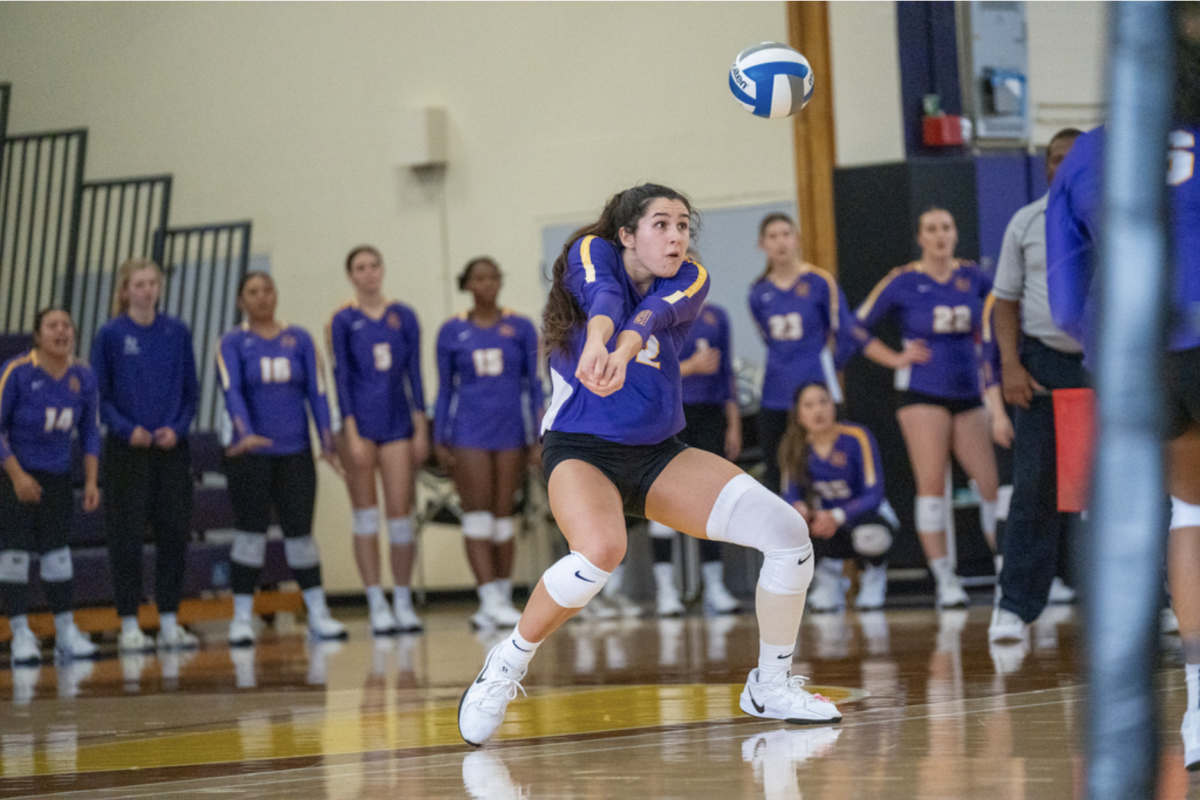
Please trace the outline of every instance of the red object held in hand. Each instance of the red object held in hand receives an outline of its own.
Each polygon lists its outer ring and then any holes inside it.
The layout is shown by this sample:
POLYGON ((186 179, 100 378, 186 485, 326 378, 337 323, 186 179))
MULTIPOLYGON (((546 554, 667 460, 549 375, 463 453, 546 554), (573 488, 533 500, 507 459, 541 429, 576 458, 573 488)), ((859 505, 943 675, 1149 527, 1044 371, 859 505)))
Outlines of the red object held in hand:
POLYGON ((1052 392, 1055 425, 1057 468, 1057 498, 1058 510, 1062 512, 1079 512, 1086 509, 1094 449, 1095 409, 1094 392, 1090 389, 1059 389, 1052 392))

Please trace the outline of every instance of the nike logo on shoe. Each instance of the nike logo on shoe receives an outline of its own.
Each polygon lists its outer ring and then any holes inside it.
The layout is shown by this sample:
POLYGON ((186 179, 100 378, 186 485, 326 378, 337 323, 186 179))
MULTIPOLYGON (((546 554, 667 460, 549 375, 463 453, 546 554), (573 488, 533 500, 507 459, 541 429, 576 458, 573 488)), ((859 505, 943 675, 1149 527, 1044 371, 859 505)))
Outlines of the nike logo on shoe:
POLYGON ((589 579, 581 575, 581 572, 577 570, 575 573, 575 577, 576 577, 587 582, 594 583, 597 581, 589 579))
POLYGON ((752 692, 748 692, 751 702, 751 703, 755 710, 759 713, 765 713, 765 705, 758 703, 754 698, 752 692))

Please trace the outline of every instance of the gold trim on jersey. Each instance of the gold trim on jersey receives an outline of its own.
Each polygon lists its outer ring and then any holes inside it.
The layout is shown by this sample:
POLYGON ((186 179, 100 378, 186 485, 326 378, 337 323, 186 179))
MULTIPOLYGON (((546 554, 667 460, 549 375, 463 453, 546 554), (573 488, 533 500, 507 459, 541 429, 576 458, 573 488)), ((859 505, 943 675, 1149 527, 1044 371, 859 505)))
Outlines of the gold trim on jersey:
POLYGON ((862 456, 864 481, 866 486, 871 487, 876 484, 877 478, 875 471, 875 454, 870 444, 870 440, 865 430, 859 426, 842 423, 837 425, 837 431, 841 434, 849 435, 858 442, 862 456))
POLYGON ((986 342, 992 342, 994 334, 993 329, 993 319, 992 317, 996 298, 993 292, 989 292, 985 300, 983 308, 982 333, 982 339, 986 342))
POLYGON ((912 263, 893 268, 874 288, 856 312, 857 318, 861 321, 866 319, 879 296, 893 280, 903 274, 914 271, 921 272, 919 262, 912 263))
POLYGON ((831 331, 839 331, 839 293, 836 281, 832 275, 826 271, 813 265, 805 264, 806 271, 823 279, 827 284, 829 300, 829 327, 831 331))
POLYGON ((580 254, 585 274, 585 283, 590 283, 595 282, 596 278, 595 266, 592 260, 590 252, 590 245, 592 240, 596 238, 594 235, 587 235, 581 240, 580 249, 580 254))
POLYGON ((686 289, 675 292, 665 298, 665 301, 670 304, 674 304, 685 297, 691 297, 695 295, 708 279, 708 271, 698 262, 692 261, 698 269, 698 275, 694 282, 686 289))
MULTIPOLYGON (((36 352, 31 351, 27 354, 16 358, 11 361, 0 378, 0 402, 2 402, 4 389, 8 379, 15 368, 27 363, 31 363, 35 366, 37 366, 36 352)), ((0 408, 0 413, 2 413, 2 408, 0 408)))
POLYGON ((217 339, 216 356, 216 361, 222 384, 223 389, 227 391, 231 388, 231 384, 229 371, 222 354, 221 349, 224 340, 230 333, 226 333, 217 339))

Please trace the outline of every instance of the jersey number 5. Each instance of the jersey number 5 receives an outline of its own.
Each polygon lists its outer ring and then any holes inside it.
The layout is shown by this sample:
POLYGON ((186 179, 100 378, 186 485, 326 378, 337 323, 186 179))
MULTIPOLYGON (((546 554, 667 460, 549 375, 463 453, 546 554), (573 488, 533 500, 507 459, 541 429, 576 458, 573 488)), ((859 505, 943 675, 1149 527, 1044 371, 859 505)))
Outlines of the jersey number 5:
POLYGON ((657 369, 661 368, 660 362, 653 360, 658 357, 660 346, 659 342, 656 336, 652 335, 646 342, 644 348, 639 351, 635 359, 637 363, 653 367, 657 369))
POLYGON ((953 307, 947 306, 935 306, 933 310, 934 315, 933 328, 933 333, 965 333, 971 331, 971 310, 969 306, 962 305, 953 307))
POLYGON ((389 342, 382 342, 374 345, 372 350, 376 370, 382 372, 390 370, 392 363, 392 354, 389 342))
POLYGON ((786 314, 772 316, 768 318, 768 325, 771 338, 778 341, 792 341, 801 339, 803 335, 802 316, 797 312, 791 312, 786 314))
POLYGON ((73 408, 68 407, 62 409, 58 409, 51 407, 44 409, 46 417, 44 431, 48 433, 56 430, 61 431, 70 431, 73 425, 73 408))
POLYGON ((1170 145, 1168 175, 1167 183, 1171 186, 1177 186, 1192 178, 1195 164, 1195 137, 1190 132, 1178 130, 1170 133, 1170 145))
POLYGON ((288 383, 291 379, 290 360, 285 357, 261 357, 260 362, 261 377, 263 383, 288 383))
POLYGON ((499 348, 487 348, 472 351, 472 357, 475 370, 477 376, 498 376, 502 374, 504 366, 503 357, 503 351, 499 348))

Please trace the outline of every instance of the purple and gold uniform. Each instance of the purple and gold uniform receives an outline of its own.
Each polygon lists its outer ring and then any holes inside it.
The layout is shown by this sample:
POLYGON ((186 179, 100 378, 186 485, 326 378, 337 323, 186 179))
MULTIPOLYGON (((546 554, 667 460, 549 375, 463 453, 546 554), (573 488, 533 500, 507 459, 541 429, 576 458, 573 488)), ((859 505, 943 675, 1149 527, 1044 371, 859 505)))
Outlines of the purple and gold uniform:
POLYGON ((506 308, 496 325, 484 328, 470 320, 466 311, 442 324, 437 343, 437 359, 440 381, 435 415, 434 436, 438 444, 486 450, 508 450, 522 447, 529 442, 521 398, 528 394, 530 415, 535 414, 543 404, 542 386, 538 373, 538 338, 536 329, 529 319, 506 308))
POLYGON ((23 469, 59 474, 69 473, 72 465, 74 432, 78 430, 83 454, 99 457, 100 445, 97 384, 93 370, 83 361, 74 359, 63 376, 56 379, 42 368, 34 351, 7 361, 0 373, 0 464, 14 454, 23 469))
MULTIPOLYGON (((842 509, 845 515, 844 525, 852 525, 857 520, 876 511, 884 501, 884 487, 879 449, 873 436, 865 427, 851 423, 838 423, 838 436, 828 456, 823 458, 810 446, 807 461, 810 485, 818 501, 816 510, 842 509)), ((790 479, 783 497, 790 503, 809 500, 801 496, 797 483, 790 479)))
POLYGON ((726 402, 736 400, 735 383, 733 372, 731 339, 727 313, 721 306, 705 303, 690 330, 679 355, 681 361, 690 358, 698 351, 709 349, 719 350, 721 356, 720 365, 717 371, 710 375, 693 374, 682 378, 682 396, 684 405, 714 405, 723 406, 726 402))
POLYGON ((318 430, 323 451, 333 451, 330 416, 319 357, 308 333, 301 328, 285 324, 282 331, 269 340, 251 331, 247 322, 227 332, 220 338, 217 360, 227 410, 233 429, 231 445, 252 434, 269 438, 273 444, 253 451, 256 455, 289 455, 311 450, 308 415, 305 409, 306 399, 318 430))
POLYGON ((836 352, 838 368, 871 338, 851 315, 843 293, 832 276, 820 268, 806 267, 789 289, 782 289, 765 276, 752 285, 749 296, 750 311, 768 348, 761 405, 765 409, 786 410, 792 405, 797 388, 810 383, 828 383, 827 367, 822 363, 822 352, 832 344, 831 352, 836 352))
POLYGON ((691 323, 700 310, 710 287, 708 272, 696 262, 686 259, 672 278, 656 278, 645 295, 641 294, 624 268, 621 247, 615 243, 590 235, 571 244, 564 280, 567 287, 590 319, 601 314, 613 320, 615 328, 610 349, 621 331, 632 330, 640 335, 645 346, 628 365, 623 388, 608 397, 600 397, 583 387, 574 375, 586 337, 586 326, 581 326, 573 333, 568 353, 552 352, 550 362, 553 393, 541 430, 591 434, 609 441, 631 445, 659 444, 684 428, 679 357, 691 323))
POLYGON ((392 301, 378 320, 371 318, 353 301, 334 313, 327 328, 327 337, 340 411, 343 419, 354 418, 360 437, 379 443, 413 438, 412 410, 425 411, 420 365, 420 331, 417 317, 407 305, 392 301))
POLYGON ((879 282, 856 312, 859 319, 868 330, 894 309, 901 313, 902 335, 905 341, 923 340, 930 351, 930 361, 896 371, 896 388, 952 400, 976 399, 980 397, 979 358, 976 343, 982 327, 984 301, 991 289, 991 279, 972 262, 957 260, 949 279, 943 284, 922 270, 919 261, 895 268, 879 282))
MULTIPOLYGON (((1098 245, 1102 200, 1102 165, 1105 136, 1102 127, 1079 137, 1058 170, 1051 191, 1046 213, 1047 275, 1050 304, 1054 322, 1086 346, 1091 306, 1089 300, 1093 268, 1092 251, 1098 245)), ((1200 135, 1200 126, 1184 126, 1171 131, 1167 181, 1170 188, 1173 252, 1175 264, 1172 298, 1175 313, 1169 339, 1169 350, 1182 351, 1200 347, 1200 181, 1194 178, 1196 145, 1200 135)))

